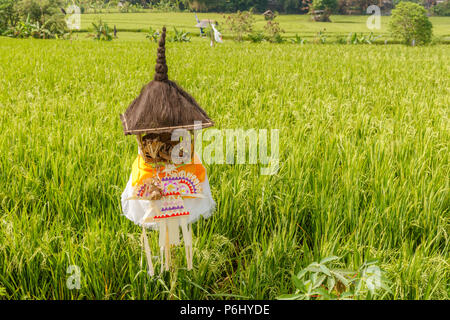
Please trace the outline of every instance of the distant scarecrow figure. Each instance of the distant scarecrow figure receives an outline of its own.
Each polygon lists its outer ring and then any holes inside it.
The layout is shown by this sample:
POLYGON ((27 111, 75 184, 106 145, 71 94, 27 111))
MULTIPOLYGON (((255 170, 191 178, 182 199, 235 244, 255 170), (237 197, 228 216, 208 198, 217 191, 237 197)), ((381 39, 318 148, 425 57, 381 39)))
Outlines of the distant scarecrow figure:
POLYGON ((211 41, 209 45, 214 46, 214 42, 223 43, 222 34, 217 30, 218 22, 213 20, 208 19, 204 19, 200 21, 199 22, 197 17, 197 19, 198 23, 194 26, 199 27, 202 35, 203 33, 203 29, 209 27, 211 28, 210 35, 211 41))
POLYGON ((269 9, 269 10, 266 11, 262 14, 265 18, 265 20, 274 20, 276 16, 276 14, 269 9))
POLYGON ((142 88, 140 94, 130 105, 121 118, 125 135, 136 135, 138 143, 138 154, 133 164, 130 178, 122 196, 122 209, 125 216, 135 223, 143 227, 142 239, 150 276, 154 274, 150 248, 148 242, 145 228, 155 229, 159 230, 159 242, 161 257, 161 270, 168 270, 170 265, 169 247, 180 243, 179 229, 181 228, 184 241, 188 269, 192 269, 192 238, 190 224, 196 221, 200 216, 207 217, 213 213, 216 204, 212 198, 206 171, 198 158, 193 153, 193 145, 188 143, 189 139, 172 139, 177 129, 184 129, 190 139, 193 129, 211 127, 213 123, 206 113, 197 103, 194 98, 173 82, 168 79, 165 49, 166 28, 164 27, 159 43, 154 79, 142 88), (179 164, 178 157, 190 160, 179 164))
MULTIPOLYGON (((200 29, 200 36, 203 37, 204 35, 203 27, 199 27, 200 29)), ((197 24, 200 24, 200 22, 198 18, 197 14, 194 10, 195 16, 195 18, 197 22, 197 24)))

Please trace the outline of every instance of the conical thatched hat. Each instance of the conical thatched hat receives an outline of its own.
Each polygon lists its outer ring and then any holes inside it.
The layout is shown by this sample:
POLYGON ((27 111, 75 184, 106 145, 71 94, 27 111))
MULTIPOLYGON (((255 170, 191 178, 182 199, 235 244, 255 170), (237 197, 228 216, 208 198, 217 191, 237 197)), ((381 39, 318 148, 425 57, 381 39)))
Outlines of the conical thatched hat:
POLYGON ((168 68, 166 64, 165 51, 166 28, 164 27, 159 43, 157 58, 156 62, 154 80, 149 83, 142 88, 140 94, 120 117, 123 125, 125 135, 170 132, 176 129, 181 129, 194 130, 194 121, 201 122, 201 127, 204 128, 215 125, 212 121, 191 95, 178 86, 175 82, 168 80, 168 68))

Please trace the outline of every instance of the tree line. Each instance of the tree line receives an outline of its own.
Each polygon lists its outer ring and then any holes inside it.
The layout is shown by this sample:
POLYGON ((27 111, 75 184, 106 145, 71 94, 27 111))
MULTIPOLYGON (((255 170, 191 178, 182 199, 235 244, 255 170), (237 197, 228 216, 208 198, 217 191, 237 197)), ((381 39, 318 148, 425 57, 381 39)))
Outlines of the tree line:
MULTIPOLYGON (((273 11, 277 11, 284 14, 295 13, 300 14, 309 12, 314 0, 64 0, 63 3, 69 4, 73 2, 82 8, 83 12, 91 9, 114 8, 120 7, 126 9, 122 12, 129 12, 128 7, 144 9, 162 9, 168 11, 185 11, 210 12, 231 12, 252 10, 255 12, 261 13, 269 9, 273 11)), ((382 12, 389 13, 401 0, 329 0, 334 3, 331 5, 334 14, 365 14, 367 8, 371 5, 376 5, 381 8, 382 12)), ((421 5, 432 13, 439 15, 449 15, 449 0, 405 0, 408 2, 413 2, 421 5)), ((52 2, 52 0, 32 0, 40 2, 52 2)))
MULTIPOLYGON (((116 3, 125 2, 145 8, 149 8, 157 6, 171 6, 180 10, 194 10, 200 12, 229 12, 244 11, 252 9, 256 12, 262 13, 268 9, 282 13, 308 13, 313 1, 314 0, 215 0, 121 0, 86 0, 91 2, 116 3)), ((333 7, 333 13, 340 14, 365 14, 367 8, 371 5, 377 5, 383 12, 388 13, 400 2, 404 0, 331 0, 336 4, 331 6, 333 7)), ((449 0, 406 0, 407 2, 413 2, 419 4, 432 13, 439 15, 449 15, 449 0)))

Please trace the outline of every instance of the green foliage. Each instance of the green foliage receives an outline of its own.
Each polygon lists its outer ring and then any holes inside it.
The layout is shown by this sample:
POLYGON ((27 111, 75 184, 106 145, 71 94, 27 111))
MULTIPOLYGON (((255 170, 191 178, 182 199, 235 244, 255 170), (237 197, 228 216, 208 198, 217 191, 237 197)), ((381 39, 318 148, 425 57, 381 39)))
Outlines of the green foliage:
POLYGON ((19 20, 19 13, 18 13, 15 0, 0 0, 0 34, 10 27, 14 27, 17 23, 19 20))
POLYGON ((330 256, 323 259, 319 262, 314 262, 302 270, 291 277, 297 291, 293 294, 287 294, 279 296, 278 299, 296 300, 307 300, 316 299, 320 300, 351 299, 373 299, 391 292, 387 284, 388 282, 384 275, 384 272, 375 265, 378 261, 372 261, 365 263, 356 271, 351 271, 333 267, 332 262, 341 259, 335 256, 330 256))
POLYGON ((377 39, 381 37, 382 36, 375 36, 371 31, 368 35, 361 33, 358 37, 358 33, 354 32, 351 32, 347 37, 346 43, 349 44, 373 44, 377 39))
POLYGON ((20 0, 17 5, 18 11, 22 18, 29 17, 30 21, 34 22, 38 21, 44 23, 52 18, 54 20, 63 18, 63 15, 60 10, 63 6, 63 2, 60 0, 20 0))
MULTIPOLYGON (((41 29, 43 28, 49 32, 54 37, 65 34, 67 31, 67 25, 64 19, 64 16, 60 10, 63 5, 62 0, 21 0, 16 4, 17 11, 21 19, 25 24, 28 23, 34 24, 36 29, 41 29)), ((48 38, 44 35, 48 32, 44 31, 38 33, 43 33, 44 38, 48 38)))
POLYGON ((348 37, 346 38, 345 38, 341 35, 337 35, 336 38, 336 43, 339 44, 345 44, 349 43, 347 41, 348 37))
POLYGON ((187 32, 183 30, 184 29, 179 30, 175 27, 173 28, 174 32, 173 35, 168 37, 168 41, 171 42, 189 42, 191 41, 190 32, 187 32))
POLYGON ((401 39, 406 45, 411 45, 414 40, 417 45, 421 45, 429 43, 432 38, 432 24, 427 16, 426 11, 423 7, 415 3, 409 2, 400 2, 392 12, 391 18, 389 22, 389 28, 393 36, 401 39))
POLYGON ((150 40, 151 41, 156 43, 158 41, 160 34, 160 32, 159 31, 154 29, 151 27, 149 27, 149 31, 147 33, 146 38, 150 40))
POLYGON ((239 12, 234 15, 225 16, 226 20, 226 24, 228 25, 229 29, 233 34, 234 39, 241 42, 244 38, 244 34, 247 33, 247 37, 250 41, 254 43, 258 43, 263 41, 267 41, 275 43, 280 43, 285 42, 281 34, 285 32, 281 28, 279 23, 273 20, 267 20, 264 27, 264 31, 257 31, 253 30, 254 18, 252 15, 252 11, 248 12, 239 12))
POLYGON ((253 32, 248 34, 248 37, 251 42, 255 43, 259 43, 263 41, 265 41, 266 37, 263 31, 253 31, 253 32))
MULTIPOLYGON (((190 8, 199 12, 228 12, 245 11, 250 10, 253 8, 255 12, 262 13, 267 10, 269 5, 271 1, 265 0, 194 0, 189 0, 189 4, 190 8)), ((298 13, 302 12, 302 0, 278 0, 274 4, 284 13, 298 13)))
POLYGON ((152 9, 159 12, 179 12, 180 10, 180 5, 181 5, 180 1, 168 0, 161 0, 157 2, 152 4, 152 9))
POLYGON ((314 21, 325 22, 329 22, 331 21, 329 17, 330 17, 331 13, 337 8, 337 0, 313 0, 310 6, 309 14, 313 16, 312 17, 314 21))
POLYGON ((446 1, 439 3, 432 7, 432 13, 437 16, 450 16, 450 0, 446 0, 446 1))
POLYGON ((318 31, 313 40, 313 43, 318 44, 325 44, 327 38, 326 31, 325 29, 318 31))
POLYGON ((275 21, 269 20, 266 24, 264 28, 265 32, 267 35, 267 40, 271 42, 278 43, 280 43, 284 41, 281 34, 285 31, 280 27, 279 23, 275 21))
POLYGON ((332 12, 333 11, 337 8, 337 0, 313 0, 312 5, 315 11, 316 10, 324 10, 332 12))
POLYGON ((229 15, 225 16, 224 15, 225 23, 228 27, 228 30, 233 34, 233 38, 237 41, 243 41, 245 34, 249 34, 253 32, 253 26, 255 21, 253 15, 253 11, 252 10, 248 11, 243 11, 245 12, 238 11, 234 14, 229 15))
POLYGON ((302 0, 278 0, 279 3, 281 7, 285 13, 298 13, 302 12, 302 0))
POLYGON ((258 12, 264 12, 267 8, 268 0, 229 0, 225 1, 221 0, 191 0, 189 1, 191 9, 201 12, 201 11, 216 12, 229 12, 244 11, 254 9, 258 12))
POLYGON ((120 14, 121 13, 129 13, 130 11, 130 4, 129 2, 125 2, 123 3, 122 3, 118 6, 120 14))
POLYGON ((29 17, 24 21, 20 21, 14 26, 7 29, 4 33, 4 35, 15 38, 27 38, 32 37, 37 39, 41 39, 66 38, 67 34, 59 28, 53 29, 54 25, 52 20, 49 20, 42 24, 38 21, 34 22, 31 22, 29 17))
MULTIPOLYGON (((249 10, 253 8, 255 12, 262 13, 268 8, 269 0, 163 0, 134 0, 120 1, 120 6, 118 0, 73 0, 71 1, 63 1, 64 6, 72 1, 80 7, 82 13, 109 13, 118 11, 122 13, 133 13, 142 12, 146 9, 150 8, 156 12, 176 12, 194 10, 198 12, 232 12, 249 10)), ((340 14, 346 14, 349 9, 362 15, 369 4, 380 4, 382 9, 391 9, 392 4, 376 3, 368 1, 348 0, 341 0, 337 6, 331 10, 335 11, 337 7, 340 14)), ((276 0, 275 7, 283 13, 306 13, 313 0, 276 0)), ((442 14, 445 3, 440 3, 436 5, 436 14, 442 14)), ((422 0, 408 0, 422 5, 426 5, 428 1, 422 0)), ((319 3, 316 10, 322 10, 319 3)), ((393 4, 397 4, 400 0, 395 0, 393 4)), ((331 0, 325 0, 326 2, 331 0)))
POLYGON ((31 37, 32 32, 34 28, 33 23, 29 22, 29 17, 24 21, 20 21, 13 27, 11 27, 3 34, 10 37, 19 38, 26 38, 31 37))
POLYGON ((100 19, 99 21, 95 23, 93 21, 92 25, 94 28, 94 33, 89 35, 89 36, 93 37, 94 40, 105 41, 112 41, 113 39, 113 34, 111 34, 111 30, 106 22, 104 22, 100 19))
POLYGON ((299 44, 303 45, 306 41, 306 40, 297 34, 296 33, 293 39, 290 39, 291 42, 295 44, 299 44))

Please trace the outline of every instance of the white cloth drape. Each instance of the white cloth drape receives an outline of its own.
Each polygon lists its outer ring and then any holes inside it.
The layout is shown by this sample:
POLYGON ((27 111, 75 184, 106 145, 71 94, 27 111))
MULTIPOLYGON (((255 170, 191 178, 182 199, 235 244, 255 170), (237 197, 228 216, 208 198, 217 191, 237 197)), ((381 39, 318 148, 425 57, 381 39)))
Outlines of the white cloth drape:
MULTIPOLYGON (((157 229, 157 222, 149 223, 142 223, 142 220, 150 205, 150 200, 129 200, 127 199, 133 196, 132 178, 131 176, 121 197, 122 209, 123 214, 131 221, 140 226, 150 229, 157 229)), ((207 219, 214 211, 216 205, 212 197, 207 175, 205 172, 205 180, 200 184, 203 192, 204 198, 184 198, 184 209, 190 212, 187 223, 189 224, 198 220, 202 216, 207 219)), ((160 200, 152 200, 155 201, 159 207, 160 205, 160 200)))

